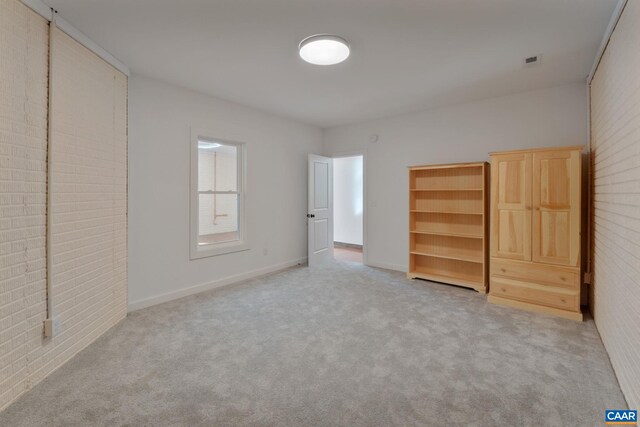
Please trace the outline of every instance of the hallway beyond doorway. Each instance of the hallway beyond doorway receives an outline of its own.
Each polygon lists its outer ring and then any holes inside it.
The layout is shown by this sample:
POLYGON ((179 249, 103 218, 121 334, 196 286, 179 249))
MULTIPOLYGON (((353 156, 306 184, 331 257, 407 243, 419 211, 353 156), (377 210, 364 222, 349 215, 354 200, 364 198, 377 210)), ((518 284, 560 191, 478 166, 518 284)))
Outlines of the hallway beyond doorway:
POLYGON ((362 247, 358 247, 350 245, 343 245, 339 243, 334 243, 334 258, 339 261, 345 261, 350 262, 363 263, 363 252, 362 247))
POLYGON ((364 155, 354 155, 346 157, 333 157, 334 233, 334 258, 337 260, 364 263, 363 249, 364 241, 363 235, 364 229, 363 225, 364 209, 364 155))

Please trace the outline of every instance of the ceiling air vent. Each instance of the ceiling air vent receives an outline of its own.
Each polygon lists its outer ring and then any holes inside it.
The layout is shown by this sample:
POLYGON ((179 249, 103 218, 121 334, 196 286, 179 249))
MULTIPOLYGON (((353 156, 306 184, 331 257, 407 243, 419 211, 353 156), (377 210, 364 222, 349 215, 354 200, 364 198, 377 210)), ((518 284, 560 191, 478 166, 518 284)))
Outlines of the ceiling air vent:
POLYGON ((534 56, 526 57, 524 60, 524 66, 532 66, 538 64, 540 59, 540 55, 536 55, 534 56))

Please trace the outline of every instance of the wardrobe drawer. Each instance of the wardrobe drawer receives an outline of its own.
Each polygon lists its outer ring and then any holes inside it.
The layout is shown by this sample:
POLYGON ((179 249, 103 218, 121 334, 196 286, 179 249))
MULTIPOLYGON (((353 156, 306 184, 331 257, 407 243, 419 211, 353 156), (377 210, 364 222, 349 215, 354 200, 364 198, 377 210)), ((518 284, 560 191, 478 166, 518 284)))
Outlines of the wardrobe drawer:
POLYGON ((578 268, 571 268, 548 265, 537 263, 516 261, 492 258, 490 267, 492 276, 497 276, 524 281, 536 284, 559 286, 564 288, 576 290, 580 288, 580 272, 578 268))
POLYGON ((491 294, 499 297, 522 301, 557 308, 573 311, 578 311, 580 307, 579 293, 576 291, 571 291, 566 289, 523 282, 492 276, 490 283, 490 290, 491 294))

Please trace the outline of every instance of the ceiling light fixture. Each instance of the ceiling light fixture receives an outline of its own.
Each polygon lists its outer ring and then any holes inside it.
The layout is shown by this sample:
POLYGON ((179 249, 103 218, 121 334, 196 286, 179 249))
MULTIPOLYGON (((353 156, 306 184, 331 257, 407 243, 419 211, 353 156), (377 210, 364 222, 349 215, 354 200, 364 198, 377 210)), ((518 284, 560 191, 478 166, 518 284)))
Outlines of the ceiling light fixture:
POLYGON ((302 59, 312 64, 319 65, 332 65, 340 63, 347 59, 350 54, 350 50, 348 42, 343 38, 333 35, 321 34, 308 37, 302 40, 299 45, 299 54, 302 59))

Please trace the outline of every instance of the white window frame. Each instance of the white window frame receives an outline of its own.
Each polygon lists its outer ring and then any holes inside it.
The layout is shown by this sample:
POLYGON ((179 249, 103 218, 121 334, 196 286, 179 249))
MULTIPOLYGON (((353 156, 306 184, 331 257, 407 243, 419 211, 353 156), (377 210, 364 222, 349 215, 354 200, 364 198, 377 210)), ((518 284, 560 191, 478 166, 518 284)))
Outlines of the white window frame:
POLYGON ((191 129, 191 159, 190 170, 191 174, 190 185, 190 259, 193 260, 248 250, 250 249, 248 242, 245 217, 246 195, 245 187, 246 167, 246 144, 241 142, 227 140, 215 137, 213 133, 196 129, 191 129), (198 246, 199 228, 199 198, 200 192, 198 188, 199 175, 198 170, 198 141, 208 141, 235 146, 237 150, 237 192, 218 191, 214 194, 238 194, 238 240, 198 246))

